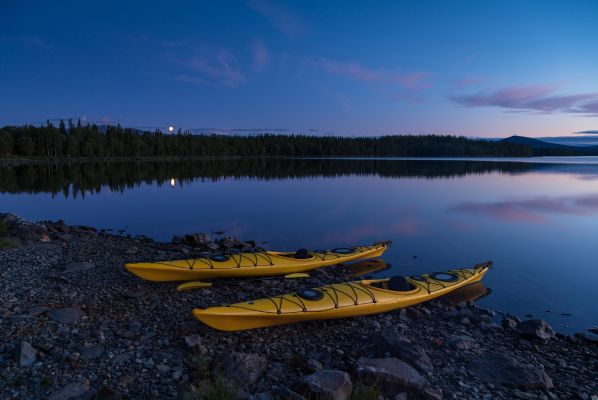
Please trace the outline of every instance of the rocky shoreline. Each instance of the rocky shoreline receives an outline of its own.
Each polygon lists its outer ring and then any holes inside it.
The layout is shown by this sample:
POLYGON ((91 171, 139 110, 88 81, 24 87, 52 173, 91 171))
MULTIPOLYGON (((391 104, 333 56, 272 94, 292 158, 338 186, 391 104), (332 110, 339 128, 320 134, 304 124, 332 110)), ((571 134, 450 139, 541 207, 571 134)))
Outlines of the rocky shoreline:
POLYGON ((174 239, 174 243, 160 243, 146 237, 134 237, 58 222, 30 223, 10 214, 0 214, 0 384, 0 399, 155 399, 172 398, 195 399, 421 399, 598 399, 598 344, 592 334, 561 335, 541 320, 520 321, 516 316, 501 315, 470 302, 455 304, 440 300, 386 314, 330 321, 320 321, 242 332, 218 332, 191 317, 191 309, 291 292, 306 286, 315 286, 350 279, 344 268, 332 267, 314 271, 311 278, 292 280, 280 278, 235 284, 188 292, 175 292, 176 283, 146 283, 122 269, 124 262, 181 258, 209 253, 248 249, 256 245, 229 236, 215 242, 202 233, 174 239))

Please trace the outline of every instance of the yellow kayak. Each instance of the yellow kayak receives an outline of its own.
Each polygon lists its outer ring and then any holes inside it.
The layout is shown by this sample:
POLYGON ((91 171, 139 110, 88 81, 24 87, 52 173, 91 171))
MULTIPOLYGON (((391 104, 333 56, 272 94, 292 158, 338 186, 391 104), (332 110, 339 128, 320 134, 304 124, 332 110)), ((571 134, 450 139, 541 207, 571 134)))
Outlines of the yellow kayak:
POLYGON ((390 240, 369 246, 359 246, 326 250, 319 250, 309 251, 302 249, 295 252, 254 251, 228 255, 219 255, 203 258, 147 263, 134 263, 124 264, 127 270, 141 278, 152 281, 177 281, 222 278, 235 278, 278 275, 285 275, 328 266, 359 259, 379 257, 385 252, 390 245, 390 240))
POLYGON ((205 309, 194 309, 193 313, 196 318, 213 328, 225 331, 244 330, 312 320, 332 319, 380 313, 406 307, 439 297, 464 286, 480 281, 493 263, 489 261, 464 269, 455 269, 443 272, 404 277, 400 276, 382 279, 357 281, 330 285, 264 299, 205 309))

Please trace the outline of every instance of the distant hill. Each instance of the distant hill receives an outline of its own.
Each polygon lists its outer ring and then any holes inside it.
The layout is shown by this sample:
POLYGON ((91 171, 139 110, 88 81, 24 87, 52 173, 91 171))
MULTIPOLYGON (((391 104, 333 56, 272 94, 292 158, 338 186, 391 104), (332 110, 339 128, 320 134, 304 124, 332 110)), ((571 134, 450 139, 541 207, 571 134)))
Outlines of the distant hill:
POLYGON ((513 136, 500 140, 500 142, 506 142, 520 145, 529 146, 535 149, 565 149, 572 148, 573 146, 551 143, 537 139, 523 136, 513 135, 513 136))
POLYGON ((549 142, 533 138, 523 136, 513 135, 514 136, 499 140, 499 142, 508 143, 523 146, 530 146, 534 151, 534 155, 598 155, 598 146, 574 146, 549 142))

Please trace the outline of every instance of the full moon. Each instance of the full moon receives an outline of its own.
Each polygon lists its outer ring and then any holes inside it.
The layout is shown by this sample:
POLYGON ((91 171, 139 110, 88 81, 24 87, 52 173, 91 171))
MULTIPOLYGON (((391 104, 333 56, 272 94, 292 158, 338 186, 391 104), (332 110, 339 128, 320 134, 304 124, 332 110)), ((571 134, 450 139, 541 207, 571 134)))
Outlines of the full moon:
POLYGON ((169 132, 173 132, 174 131, 174 127, 173 126, 169 126, 168 129, 169 132))

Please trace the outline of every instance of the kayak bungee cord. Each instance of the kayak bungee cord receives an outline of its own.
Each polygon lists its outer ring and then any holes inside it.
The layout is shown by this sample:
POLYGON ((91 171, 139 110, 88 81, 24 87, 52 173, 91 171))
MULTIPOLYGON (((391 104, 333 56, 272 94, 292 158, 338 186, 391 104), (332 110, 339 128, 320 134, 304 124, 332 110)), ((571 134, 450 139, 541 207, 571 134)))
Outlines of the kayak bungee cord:
MULTIPOLYGON (((339 293, 344 295, 352 301, 354 306, 366 304, 373 304, 377 303, 376 297, 372 290, 367 288, 368 285, 351 282, 325 286, 312 290, 320 292, 331 300, 335 309, 348 306, 339 306, 340 302, 339 293), (371 303, 365 302, 359 302, 359 298, 358 291, 364 293, 371 299, 371 303), (351 289, 353 295, 346 291, 340 289, 338 286, 347 287, 351 289)), ((428 278, 421 276, 426 282, 419 281, 409 277, 405 277, 411 282, 415 283, 414 289, 418 287, 423 288, 429 295, 433 292, 451 287, 453 282, 464 281, 476 275, 476 267, 473 271, 468 269, 456 270, 450 270, 446 272, 425 274, 428 278), (445 274, 456 277, 450 281, 444 282, 431 276, 445 274), (431 289, 429 284, 434 284, 441 287, 435 289, 431 289), (422 284, 426 283, 426 287, 422 284)), ((283 301, 287 301, 301 308, 302 312, 307 312, 307 307, 300 295, 293 293, 266 298, 274 305, 276 314, 283 314, 283 301)), ((245 307, 238 305, 229 305, 226 307, 243 309, 270 314, 274 312, 262 310, 257 310, 250 307, 245 307)), ((382 289, 397 292, 401 292, 400 290, 382 289)), ((252 305, 255 302, 251 301, 246 304, 252 305)), ((389 280, 383 280, 384 284, 389 280)))
MULTIPOLYGON (((175 268, 194 270, 197 262, 201 263, 210 269, 214 269, 218 267, 214 262, 224 262, 230 260, 236 265, 229 268, 238 268, 264 266, 270 266, 274 265, 274 261, 268 252, 261 247, 254 250, 244 251, 231 254, 227 254, 223 253, 212 255, 208 257, 202 257, 189 260, 190 259, 180 260, 185 262, 188 266, 182 266, 163 261, 154 262, 156 264, 163 265, 175 268), (243 259, 248 261, 250 265, 243 265, 243 259), (222 257, 222 260, 217 260, 218 257, 222 257), (265 261, 264 265, 259 261, 265 261), (253 254, 254 258, 248 257, 253 254)), ((336 248, 329 251, 323 250, 316 250, 309 253, 311 257, 317 258, 322 261, 344 258, 344 256, 353 254, 359 251, 354 247, 349 248, 336 248), (340 252, 345 249, 350 249, 352 252, 340 252)), ((359 246, 369 250, 382 246, 389 245, 390 241, 381 242, 371 246, 359 246)))
POLYGON ((197 319, 214 328, 225 331, 234 331, 267 327, 304 321, 334 319, 387 312, 425 302, 481 280, 489 269, 491 261, 468 268, 425 274, 418 277, 406 277, 398 276, 384 279, 364 280, 326 285, 317 288, 305 289, 292 293, 227 305, 211 307, 205 309, 195 308, 192 313, 197 319))
POLYGON ((174 260, 165 260, 157 262, 147 262, 127 263, 124 267, 129 271, 141 278, 152 281, 184 281, 223 278, 281 275, 305 271, 360 259, 380 257, 388 248, 390 242, 382 242, 374 245, 337 248, 326 251, 310 251, 306 249, 300 249, 295 252, 266 251, 261 248, 256 248, 249 251, 226 251, 225 253, 194 258, 174 260))

